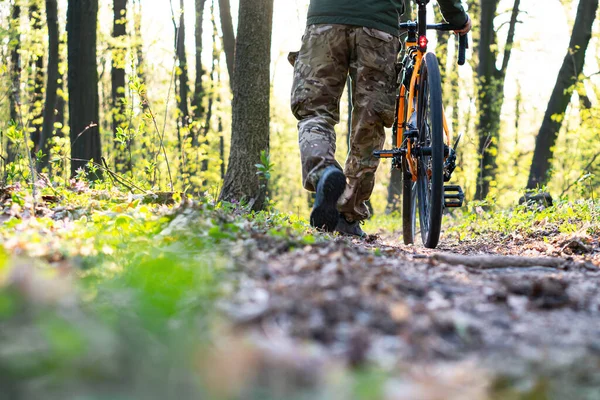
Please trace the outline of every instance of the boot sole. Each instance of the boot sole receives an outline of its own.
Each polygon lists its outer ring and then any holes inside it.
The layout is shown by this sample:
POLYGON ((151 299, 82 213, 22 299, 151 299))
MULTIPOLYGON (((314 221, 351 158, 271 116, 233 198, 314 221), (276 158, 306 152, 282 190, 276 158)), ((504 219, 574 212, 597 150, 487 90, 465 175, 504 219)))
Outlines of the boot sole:
POLYGON ((337 209, 337 202, 343 193, 346 185, 346 179, 344 175, 341 171, 335 171, 325 176, 323 182, 318 187, 317 193, 315 201, 315 206, 311 212, 310 221, 311 226, 330 232, 334 232, 339 220, 339 213, 337 209))

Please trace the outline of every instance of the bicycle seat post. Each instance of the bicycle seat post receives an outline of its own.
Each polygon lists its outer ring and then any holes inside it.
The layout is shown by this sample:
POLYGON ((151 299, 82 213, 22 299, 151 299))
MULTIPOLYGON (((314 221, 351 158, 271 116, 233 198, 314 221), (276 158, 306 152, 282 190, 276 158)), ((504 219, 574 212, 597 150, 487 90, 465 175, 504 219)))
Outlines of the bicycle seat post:
POLYGON ((426 46, 427 40, 426 42, 427 20, 427 12, 426 8, 427 6, 428 0, 417 0, 418 8, 418 20, 417 18, 418 32, 419 46, 421 51, 426 52, 426 46), (426 38, 422 41, 421 38, 426 38), (425 43, 425 46, 421 45, 425 43))

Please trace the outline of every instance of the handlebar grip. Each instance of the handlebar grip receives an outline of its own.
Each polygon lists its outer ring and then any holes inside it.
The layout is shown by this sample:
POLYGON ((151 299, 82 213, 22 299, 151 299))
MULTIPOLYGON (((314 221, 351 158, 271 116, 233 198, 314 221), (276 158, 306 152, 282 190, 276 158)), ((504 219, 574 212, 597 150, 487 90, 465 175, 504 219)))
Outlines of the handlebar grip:
POLYGON ((458 61, 458 65, 462 66, 463 65, 465 64, 466 56, 466 50, 468 46, 468 34, 463 35, 459 36, 459 46, 458 61))

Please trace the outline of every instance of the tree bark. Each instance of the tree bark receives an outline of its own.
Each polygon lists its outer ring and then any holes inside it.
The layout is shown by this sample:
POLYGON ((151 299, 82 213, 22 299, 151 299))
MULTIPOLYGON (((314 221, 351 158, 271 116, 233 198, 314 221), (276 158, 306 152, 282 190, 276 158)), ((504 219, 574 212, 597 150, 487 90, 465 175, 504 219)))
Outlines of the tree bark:
POLYGON ((494 21, 499 0, 481 0, 480 11, 479 62, 477 69, 478 89, 478 112, 477 130, 479 134, 479 151, 480 161, 478 181, 475 198, 483 201, 488 195, 497 174, 497 159, 501 112, 504 99, 504 87, 506 72, 511 56, 520 4, 520 0, 514 0, 507 38, 503 54, 503 60, 500 68, 496 67, 498 55, 496 31, 494 29, 494 21))
POLYGON ((219 5, 221 26, 223 37, 223 47, 226 58, 227 69, 229 77, 230 86, 233 92, 234 68, 236 46, 236 40, 233 29, 230 1, 228 0, 219 0, 219 5))
POLYGON ((179 79, 179 105, 181 125, 182 127, 188 125, 189 112, 188 103, 189 93, 188 80, 187 57, 185 49, 185 39, 186 35, 185 24, 185 15, 184 0, 180 0, 180 15, 177 42, 177 56, 180 70, 179 79))
MULTIPOLYGON (((11 38, 10 47, 10 68, 11 84, 9 102, 11 122, 19 126, 21 125, 21 119, 19 113, 20 102, 21 60, 20 56, 21 44, 20 24, 21 10, 19 3, 15 1, 12 6, 10 25, 10 34, 11 38)), ((17 145, 9 141, 7 144, 7 163, 15 162, 17 154, 17 145)))
POLYGON ((62 35, 62 39, 59 34, 59 51, 58 55, 59 73, 59 81, 57 91, 57 96, 55 104, 55 108, 56 112, 55 117, 55 124, 60 124, 60 129, 57 129, 53 136, 63 136, 64 132, 66 116, 66 111, 65 113, 67 99, 66 98, 66 91, 65 87, 66 79, 65 75, 66 71, 65 67, 61 70, 60 66, 65 63, 65 55, 64 50, 67 45, 66 40, 66 36, 62 35))
MULTIPOLYGON (((71 145, 71 176, 75 176, 79 168, 84 168, 90 159, 99 164, 101 158, 101 144, 98 126, 99 119, 98 76, 96 59, 98 10, 98 0, 69 0, 67 12, 68 64, 69 120, 71 145)), ((100 179, 102 174, 98 170, 95 176, 90 176, 91 179, 100 179)))
POLYGON ((568 50, 559 73, 550 99, 548 104, 542 124, 538 133, 527 186, 528 189, 533 189, 547 183, 550 177, 550 168, 553 155, 553 149, 576 84, 583 69, 586 53, 592 34, 592 28, 599 4, 598 0, 580 0, 568 50))
MULTIPOLYGON (((32 153, 35 153, 40 147, 40 143, 42 131, 43 118, 44 84, 45 83, 44 58, 43 51, 34 55, 31 62, 31 68, 34 72, 34 81, 33 94, 31 100, 30 112, 31 120, 30 136, 33 143, 32 153)), ((42 27, 42 21, 40 13, 39 0, 30 0, 29 5, 29 17, 33 31, 41 35, 42 27)), ((38 39, 35 37, 35 44, 41 44, 38 39)))
MULTIPOLYGON (((208 151, 209 146, 208 135, 210 128, 213 110, 213 106, 215 101, 215 82, 220 81, 216 67, 219 63, 220 52, 217 45, 217 41, 218 33, 216 23, 216 17, 214 11, 214 0, 211 9, 212 37, 212 55, 210 77, 210 90, 204 126, 202 133, 202 141, 204 145, 205 151, 204 157, 201 163, 201 171, 204 172, 208 171, 209 164, 208 151)), ((203 180, 203 185, 207 185, 207 181, 203 180)))
POLYGON ((57 100, 57 95, 59 75, 59 42, 58 11, 57 0, 46 0, 46 11, 48 31, 48 56, 47 79, 41 136, 39 143, 39 147, 42 151, 43 155, 39 161, 38 166, 39 171, 49 167, 50 140, 53 136, 55 117, 55 108, 57 100))
POLYGON ((273 0, 240 0, 238 34, 236 43, 235 72, 233 88, 231 150, 223 188, 220 196, 220 200, 246 202, 254 210, 264 209, 266 194, 266 182, 257 175, 255 165, 260 163, 261 151, 269 151, 270 88, 270 60, 273 8, 273 0))
POLYGON ((117 136, 117 132, 119 128, 123 129, 126 122, 126 108, 124 103, 126 82, 125 69, 125 60, 126 52, 123 40, 127 34, 126 30, 127 18, 127 0, 113 0, 113 29, 112 36, 115 44, 112 50, 111 77, 111 104, 112 126, 113 135, 115 139, 114 143, 115 157, 115 169, 120 173, 124 173, 132 170, 131 161, 127 156, 127 148, 131 145, 129 141, 123 145, 116 140, 117 136))
POLYGON ((205 111, 203 107, 202 101, 205 95, 202 80, 205 71, 202 64, 202 56, 203 44, 202 40, 203 34, 203 27, 204 11, 206 0, 195 0, 195 48, 196 46, 195 57, 196 71, 194 89, 194 95, 192 101, 192 106, 194 109, 194 114, 197 120, 203 117, 205 111))

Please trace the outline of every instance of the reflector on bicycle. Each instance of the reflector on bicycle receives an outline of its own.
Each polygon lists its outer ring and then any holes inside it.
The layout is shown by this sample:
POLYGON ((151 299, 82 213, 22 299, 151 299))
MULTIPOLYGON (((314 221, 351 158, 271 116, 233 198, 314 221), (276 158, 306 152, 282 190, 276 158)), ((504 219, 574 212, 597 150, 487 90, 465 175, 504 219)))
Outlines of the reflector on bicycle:
POLYGON ((422 51, 426 51, 428 43, 428 40, 426 36, 420 36, 418 40, 419 49, 422 51))

